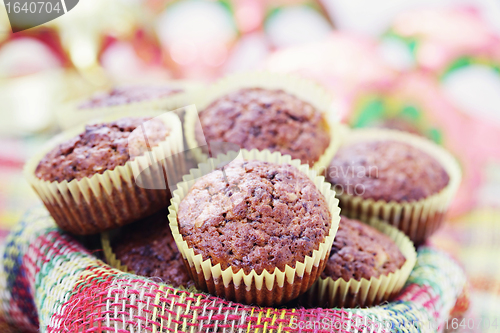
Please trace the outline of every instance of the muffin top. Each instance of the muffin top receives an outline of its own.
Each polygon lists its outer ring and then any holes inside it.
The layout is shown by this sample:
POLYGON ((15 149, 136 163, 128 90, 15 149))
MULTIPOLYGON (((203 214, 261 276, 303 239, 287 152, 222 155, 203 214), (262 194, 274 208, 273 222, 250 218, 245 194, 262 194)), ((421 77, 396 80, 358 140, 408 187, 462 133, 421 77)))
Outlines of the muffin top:
POLYGON ((311 105, 282 90, 271 90, 259 88, 245 88, 228 94, 216 100, 200 113, 200 120, 203 131, 197 130, 196 135, 199 142, 228 142, 236 144, 241 148, 277 151, 299 159, 303 162, 313 165, 325 151, 329 145, 330 140, 329 127, 322 113, 311 105), (204 133, 206 140, 201 140, 204 133))
POLYGON ((61 182, 65 180, 70 181, 74 179, 80 180, 85 177, 90 177, 96 174, 101 174, 108 170, 113 170, 116 166, 121 166, 134 157, 129 154, 129 144, 133 145, 134 156, 139 156, 148 150, 148 146, 153 147, 165 139, 169 134, 169 130, 161 120, 148 118, 123 118, 109 123, 87 125, 84 132, 79 135, 60 144, 49 152, 45 156, 39 163, 35 171, 36 177, 45 181, 56 181, 61 182), (146 134, 147 140, 144 139, 143 130, 146 134), (133 132, 138 127, 137 131, 133 132))
POLYGON ((111 91, 104 93, 98 93, 94 95, 89 99, 81 103, 78 107, 80 109, 90 109, 100 107, 106 107, 129 104, 132 103, 161 98, 182 92, 183 90, 178 88, 174 88, 170 86, 126 86, 124 87, 114 87, 111 91))
POLYGON ((141 276, 152 277, 160 277, 162 281, 175 287, 183 286, 188 287, 194 285, 184 264, 183 259, 176 245, 171 233, 167 217, 168 213, 165 209, 149 217, 122 228, 120 233, 113 241, 112 248, 117 259, 130 270, 141 276))
POLYGON ((351 279, 360 280, 363 278, 368 279, 391 273, 402 267, 406 260, 398 247, 391 238, 374 228, 364 223, 341 216, 341 220, 337 231, 326 267, 321 276, 323 278, 330 277, 335 280, 342 278, 346 281, 351 279))
POLYGON ((334 187, 336 191, 351 195, 360 196, 367 199, 402 202, 407 201, 416 201, 437 193, 449 183, 449 175, 440 163, 435 159, 419 149, 406 143, 392 140, 382 140, 370 142, 359 142, 341 147, 327 169, 326 178, 334 187))
POLYGON ((286 264, 294 268, 297 261, 303 262, 306 256, 311 256, 328 235, 331 224, 331 215, 324 197, 309 178, 293 166, 285 164, 281 165, 259 161, 246 161, 236 160, 227 165, 224 172, 216 170, 198 179, 187 195, 180 203, 178 214, 179 229, 183 238, 194 252, 203 256, 203 260, 211 259, 212 265, 221 264, 222 270, 232 266, 234 273, 242 268, 247 275, 253 269, 259 274, 266 270, 272 273, 276 267, 284 272, 286 264))

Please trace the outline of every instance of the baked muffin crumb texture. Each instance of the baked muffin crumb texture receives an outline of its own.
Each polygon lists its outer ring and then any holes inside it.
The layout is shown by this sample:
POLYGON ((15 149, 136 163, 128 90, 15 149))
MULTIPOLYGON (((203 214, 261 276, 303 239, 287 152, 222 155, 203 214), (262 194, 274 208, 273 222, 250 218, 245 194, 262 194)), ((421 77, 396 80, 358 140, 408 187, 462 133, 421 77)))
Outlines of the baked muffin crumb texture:
POLYGON ((368 280, 372 277, 376 278, 382 275, 387 275, 394 272, 403 266, 405 262, 405 258, 393 240, 388 236, 368 225, 356 220, 346 218, 342 215, 338 231, 334 240, 329 259, 324 270, 321 275, 322 278, 330 277, 335 280, 342 278, 346 281, 353 279, 358 281, 364 278, 368 280))
POLYGON ((178 215, 179 230, 183 238, 196 254, 202 254, 204 260, 211 259, 212 265, 221 264, 222 270, 232 266, 234 273, 242 267, 247 275, 253 268, 259 275, 265 269, 272 273, 277 266, 281 271, 288 265, 294 268, 297 261, 303 262, 306 256, 311 256, 328 235, 331 224, 331 215, 324 197, 311 180, 291 165, 279 165, 267 162, 235 160, 225 167, 226 180, 221 170, 217 170, 198 179, 187 195, 180 203, 178 215))

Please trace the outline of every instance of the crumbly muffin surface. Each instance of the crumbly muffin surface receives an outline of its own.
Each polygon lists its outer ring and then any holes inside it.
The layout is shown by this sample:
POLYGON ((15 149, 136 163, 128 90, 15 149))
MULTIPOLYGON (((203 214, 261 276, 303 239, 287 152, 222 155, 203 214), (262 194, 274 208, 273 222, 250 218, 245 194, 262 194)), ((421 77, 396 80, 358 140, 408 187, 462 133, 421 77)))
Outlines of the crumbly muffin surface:
POLYGON ((342 278, 346 281, 351 279, 360 280, 364 278, 369 280, 372 277, 377 277, 391 273, 402 267, 406 259, 397 246, 389 237, 376 229, 359 221, 350 219, 342 216, 338 230, 334 240, 329 259, 324 270, 321 275, 322 278, 330 277, 335 280, 342 278))
POLYGON ((315 163, 325 151, 329 145, 330 141, 329 127, 322 113, 311 105, 282 90, 270 90, 259 88, 244 88, 226 95, 216 100, 200 113, 200 120, 203 134, 199 128, 196 132, 198 142, 227 142, 235 144, 241 148, 277 151, 291 156, 311 165, 315 163), (206 137, 202 141, 202 135, 206 137))
POLYGON ((108 123, 87 125, 84 132, 79 135, 60 144, 45 155, 36 168, 35 175, 40 179, 47 181, 56 181, 61 182, 65 180, 70 181, 74 179, 80 180, 85 177, 90 177, 96 174, 101 174, 108 170, 113 170, 116 166, 121 166, 136 156, 140 156, 151 147, 166 139, 170 132, 166 126, 161 120, 146 118, 133 118, 129 117, 108 123), (143 137, 145 132, 147 140, 143 137))
POLYGON ((185 266, 181 255, 176 245, 171 233, 167 217, 168 212, 162 209, 159 213, 130 225, 123 227, 119 236, 114 240, 112 245, 116 258, 130 270, 141 276, 160 278, 162 281, 175 287, 183 286, 188 287, 194 285, 185 266))
POLYGON ((407 201, 417 201, 430 196, 442 190, 449 183, 449 175, 443 167, 437 160, 421 150, 403 142, 388 140, 368 142, 359 142, 341 147, 328 167, 325 178, 333 185, 335 190, 346 194, 360 196, 366 199, 402 202, 407 201))
POLYGON ((219 169, 198 179, 187 195, 181 202, 179 207, 178 218, 180 232, 190 248, 194 249, 195 254, 202 254, 204 260, 211 259, 212 265, 221 264, 222 270, 232 266, 234 272, 243 269, 247 274, 253 269, 259 274, 266 270, 273 272, 275 267, 284 271, 286 264, 294 268, 297 261, 303 262, 306 256, 312 256, 313 250, 317 250, 328 234, 331 226, 331 215, 324 197, 309 178, 291 165, 280 165, 259 161, 247 161, 235 160, 224 168, 226 177, 219 169))
POLYGON ((89 99, 85 101, 78 106, 79 109, 90 109, 100 107, 107 107, 127 104, 160 98, 167 97, 182 92, 182 89, 177 88, 173 88, 169 86, 126 86, 122 87, 116 87, 106 93, 100 93, 93 96, 89 99))

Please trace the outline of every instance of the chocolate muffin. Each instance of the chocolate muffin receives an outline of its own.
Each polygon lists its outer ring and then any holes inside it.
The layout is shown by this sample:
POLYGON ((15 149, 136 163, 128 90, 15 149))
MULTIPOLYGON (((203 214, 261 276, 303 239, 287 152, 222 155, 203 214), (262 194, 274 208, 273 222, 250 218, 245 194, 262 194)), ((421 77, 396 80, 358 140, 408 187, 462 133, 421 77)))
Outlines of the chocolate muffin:
POLYGON ((418 201, 439 192, 447 186, 450 178, 447 172, 439 162, 425 152, 407 143, 393 140, 378 140, 373 141, 366 141, 345 145, 341 147, 327 169, 326 178, 334 187, 337 193, 358 196, 367 199, 401 202, 418 201))
POLYGON ((312 166, 324 153, 330 143, 330 131, 329 126, 323 114, 310 104, 282 90, 272 90, 260 88, 244 88, 228 94, 214 101, 199 114, 202 131, 199 127, 196 131, 197 142, 227 142, 235 144, 241 148, 278 151, 284 154, 288 154, 312 166))
POLYGON ((106 107, 129 104, 134 103, 167 97, 176 94, 183 92, 183 90, 179 88, 174 88, 170 86, 126 86, 124 87, 116 87, 106 93, 100 93, 93 96, 90 99, 83 102, 77 107, 80 109, 90 109, 100 107, 106 107))
POLYGON ((277 268, 284 272, 286 264, 294 269, 297 262, 304 262, 306 256, 311 256, 328 235, 331 227, 332 217, 324 196, 307 176, 291 165, 286 164, 280 165, 257 160, 247 161, 236 160, 224 167, 224 172, 216 170, 198 179, 184 199, 180 203, 177 217, 180 234, 196 255, 201 253, 203 260, 210 259, 213 266, 220 264, 222 270, 231 267, 234 273, 242 269, 247 274, 254 270, 258 275, 265 270, 271 273, 277 268))
POLYGON ((359 221, 351 219, 341 216, 341 220, 339 226, 325 269, 320 276, 324 279, 329 277, 335 280, 342 278, 346 281, 353 279, 358 281, 363 278, 368 280, 372 277, 378 277, 382 275, 387 275, 394 272, 402 267, 406 260, 398 247, 391 238, 374 228, 359 221))
POLYGON ((175 158, 181 140, 178 117, 172 113, 167 113, 156 118, 124 118, 108 123, 89 125, 77 137, 71 132, 64 133, 53 142, 48 153, 42 151, 28 162, 25 168, 26 177, 42 200, 59 227, 74 234, 83 235, 93 234, 116 228, 146 217, 168 206, 171 195, 166 183, 165 175, 177 172, 176 166, 183 164, 181 158, 175 158), (175 156, 171 160, 161 159, 165 156, 175 156), (148 158, 144 155, 148 150, 148 158))
POLYGON ((109 123, 86 125, 84 133, 60 144, 49 152, 39 163, 35 172, 36 177, 43 180, 61 182, 65 180, 69 182, 74 179, 80 180, 84 178, 103 173, 107 170, 113 170, 116 166, 121 166, 134 158, 129 155, 129 143, 133 144, 134 155, 139 156, 167 138, 169 134, 169 130, 161 120, 146 118, 123 118, 109 123), (142 126, 142 129, 131 134, 138 126, 142 126), (143 130, 146 134, 147 140, 143 139, 143 130))
POLYGON ((190 287, 194 285, 184 264, 183 259, 175 243, 170 230, 167 217, 168 212, 162 209, 161 211, 149 217, 122 228, 117 236, 111 244, 113 252, 122 265, 126 266, 128 270, 142 276, 160 278, 166 283, 175 287, 190 287))

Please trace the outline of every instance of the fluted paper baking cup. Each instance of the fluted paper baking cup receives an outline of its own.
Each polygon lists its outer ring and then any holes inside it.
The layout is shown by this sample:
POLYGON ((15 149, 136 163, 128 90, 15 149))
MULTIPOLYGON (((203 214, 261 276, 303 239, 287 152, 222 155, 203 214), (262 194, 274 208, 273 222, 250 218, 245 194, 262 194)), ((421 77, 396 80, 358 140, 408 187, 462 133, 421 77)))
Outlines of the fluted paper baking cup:
MULTIPOLYGON (((152 214, 159 210, 168 206, 170 195, 164 175, 173 179, 177 174, 180 178, 183 173, 184 162, 181 154, 176 154, 183 151, 182 129, 179 118, 172 112, 167 112, 156 118, 162 120, 170 131, 169 136, 145 154, 103 173, 84 178, 80 180, 74 179, 69 182, 65 180, 61 182, 40 180, 35 174, 36 168, 43 157, 52 149, 58 145, 84 132, 84 125, 62 133, 49 142, 43 149, 27 162, 24 169, 25 176, 45 205, 58 225, 64 230, 81 235, 97 233, 130 223, 136 220, 152 214)), ((112 117, 108 121, 117 119, 112 117)))
POLYGON ((70 129, 76 126, 87 122, 91 120, 98 119, 105 117, 116 117, 116 115, 122 115, 139 117, 143 115, 143 111, 147 111, 149 115, 152 115, 152 111, 155 110, 154 116, 160 115, 166 111, 171 111, 188 105, 193 104, 198 92, 201 88, 202 84, 192 81, 167 81, 167 82, 147 84, 147 85, 164 86, 170 86, 173 88, 183 89, 183 91, 169 96, 161 97, 119 105, 95 107, 96 108, 78 108, 82 103, 89 100, 93 95, 88 96, 63 103, 56 109, 56 116, 59 126, 63 129, 70 129))
MULTIPOLYGON (((251 88, 280 89, 310 104, 317 110, 323 113, 330 130, 330 144, 313 166, 313 169, 317 171, 326 167, 333 157, 340 145, 339 118, 333 104, 331 95, 325 88, 314 82, 301 77, 289 74, 283 74, 268 72, 254 72, 250 73, 242 73, 229 76, 222 79, 212 85, 205 91, 199 93, 196 99, 196 105, 198 112, 201 112, 214 101, 227 94, 243 88, 251 88)), ((199 146, 206 146, 205 142, 199 143, 196 138, 196 127, 200 126, 199 121, 198 113, 195 111, 187 113, 184 130, 187 146, 193 153, 198 162, 205 162, 208 158, 207 154, 199 146)))
POLYGON ((337 279, 320 277, 312 287, 304 294, 302 298, 308 306, 318 307, 343 307, 347 308, 356 307, 366 307, 376 305, 389 300, 399 294, 410 274, 416 262, 417 255, 414 245, 404 233, 383 221, 372 219, 366 224, 368 224, 385 234, 393 240, 406 259, 402 267, 392 273, 368 279, 363 278, 359 280, 353 279, 346 281, 342 278, 337 279))
POLYGON ((190 175, 186 175, 183 182, 178 184, 178 188, 174 191, 168 216, 173 236, 189 270, 198 288, 224 298, 242 303, 272 306, 284 303, 297 297, 308 289, 316 280, 324 269, 340 220, 340 211, 335 194, 328 183, 306 164, 301 164, 300 160, 292 160, 289 155, 282 155, 278 152, 251 150, 243 150, 233 156, 237 159, 266 161, 277 164, 290 164, 309 177, 324 196, 332 216, 331 228, 329 234, 316 250, 302 262, 296 262, 295 267, 286 266, 284 272, 275 267, 274 272, 263 271, 260 275, 254 270, 247 274, 241 269, 234 273, 232 267, 222 270, 220 264, 213 266, 210 259, 204 260, 201 254, 195 255, 194 250, 190 248, 180 233, 177 218, 177 214, 180 203, 187 194, 197 179, 217 169, 219 165, 232 159, 226 155, 220 155, 214 159, 210 159, 205 163, 200 164, 197 169, 192 169, 190 175))
POLYGON ((129 270, 127 266, 122 264, 120 260, 116 258, 116 256, 113 250, 112 251, 111 241, 114 237, 109 233, 111 232, 102 232, 101 235, 101 242, 103 250, 105 260, 110 266, 118 269, 124 272, 129 273, 135 274, 134 270, 129 270))
POLYGON ((367 221, 374 217, 385 221, 403 231, 417 245, 421 244, 441 226, 446 212, 452 200, 458 189, 461 179, 461 170, 455 158, 445 149, 426 139, 418 136, 396 130, 380 129, 356 129, 348 132, 343 141, 342 145, 349 145, 357 142, 389 140, 399 141, 413 146, 426 153, 438 161, 449 175, 449 182, 441 191, 426 198, 417 201, 401 202, 367 199, 344 193, 338 195, 342 214, 350 218, 367 221))

